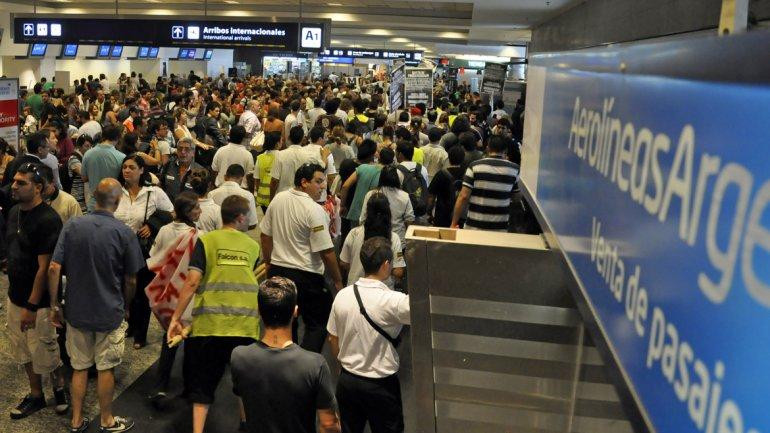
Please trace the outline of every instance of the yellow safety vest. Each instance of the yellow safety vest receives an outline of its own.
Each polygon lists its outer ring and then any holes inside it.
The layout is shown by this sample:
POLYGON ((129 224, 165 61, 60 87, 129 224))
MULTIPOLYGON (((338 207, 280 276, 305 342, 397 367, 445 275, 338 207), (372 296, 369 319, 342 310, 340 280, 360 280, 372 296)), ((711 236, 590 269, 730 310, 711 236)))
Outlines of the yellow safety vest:
POLYGON ((257 157, 257 162, 260 184, 257 193, 257 204, 261 206, 268 206, 270 202, 270 194, 271 172, 277 153, 274 149, 273 151, 268 151, 262 154, 257 157))
POLYGON ((253 271, 260 254, 259 245, 246 234, 232 229, 220 229, 203 235, 199 238, 203 244, 206 256, 206 269, 196 294, 193 310, 192 336, 249 337, 259 339, 258 284, 253 271))

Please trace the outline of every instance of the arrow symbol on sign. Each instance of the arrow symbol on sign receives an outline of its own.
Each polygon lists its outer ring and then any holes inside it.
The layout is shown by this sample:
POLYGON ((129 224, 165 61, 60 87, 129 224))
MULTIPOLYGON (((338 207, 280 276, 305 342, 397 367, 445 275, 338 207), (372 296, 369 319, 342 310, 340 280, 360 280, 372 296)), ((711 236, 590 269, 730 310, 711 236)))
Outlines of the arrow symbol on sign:
POLYGON ((174 26, 172 30, 172 36, 177 39, 181 39, 183 36, 183 30, 181 26, 174 26))

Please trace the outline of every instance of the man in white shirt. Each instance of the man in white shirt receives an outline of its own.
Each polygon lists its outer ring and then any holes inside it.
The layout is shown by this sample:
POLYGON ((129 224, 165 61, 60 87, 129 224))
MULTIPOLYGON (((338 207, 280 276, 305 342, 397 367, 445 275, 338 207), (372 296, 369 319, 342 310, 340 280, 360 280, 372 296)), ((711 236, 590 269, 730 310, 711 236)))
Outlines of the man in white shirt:
MULTIPOLYGON (((245 128, 240 125, 236 125, 231 128, 229 136, 229 141, 227 145, 223 146, 216 151, 211 164, 212 171, 216 174, 215 185, 220 186, 224 181, 224 171, 233 164, 241 165, 246 173, 253 173, 254 161, 253 157, 246 147, 241 144, 246 134, 245 128)), ((242 187, 247 187, 246 179, 243 179, 242 187)))
POLYGON ((321 107, 322 102, 322 98, 318 97, 315 101, 313 109, 308 110, 308 116, 309 124, 310 128, 314 127, 319 117, 327 114, 325 110, 321 107))
POLYGON ((336 389, 343 431, 350 432, 362 432, 368 421, 371 431, 402 433, 404 429, 400 385, 397 374, 399 369, 399 357, 396 348, 403 325, 410 324, 409 296, 389 289, 383 282, 390 276, 394 258, 390 242, 381 236, 365 240, 361 248, 360 259, 365 275, 352 285, 340 291, 335 298, 327 325, 332 353, 340 362, 342 368, 336 389))
POLYGON ((245 172, 242 166, 238 164, 231 164, 225 172, 223 183, 218 187, 210 192, 208 195, 216 204, 221 206, 222 202, 228 197, 232 195, 236 195, 244 197, 249 203, 249 211, 247 215, 248 224, 250 230, 256 227, 257 223, 257 218, 256 205, 253 193, 246 190, 241 187, 242 181, 245 175, 245 172))
MULTIPOLYGON (((325 326, 328 320, 332 302, 332 296, 325 283, 324 273, 331 277, 337 291, 342 287, 342 281, 334 247, 329 231, 329 217, 323 208, 316 203, 325 185, 324 168, 317 164, 305 164, 298 169, 294 178, 294 188, 277 194, 271 202, 260 224, 262 250, 268 277, 280 276, 291 279, 297 285, 299 310, 305 327, 303 340, 301 345, 304 349, 320 353, 326 337, 325 326)), ((293 329, 294 340, 298 341, 296 320, 293 329)))
POLYGON ((434 127, 428 131, 429 143, 427 146, 422 147, 424 157, 423 163, 427 171, 428 177, 428 185, 430 185, 435 174, 449 166, 449 159, 447 151, 440 144, 440 142, 443 132, 440 128, 434 127))
POLYGON ((248 102, 248 109, 239 117, 238 125, 243 126, 246 132, 245 140, 243 144, 248 147, 255 134, 262 128, 257 115, 259 109, 259 102, 253 99, 248 102))
POLYGON ((105 74, 100 74, 100 84, 104 92, 109 92, 110 90, 109 82, 107 79, 105 74))
POLYGON ((81 110, 78 115, 82 124, 78 130, 77 135, 80 136, 85 134, 89 136, 93 139, 102 133, 102 127, 99 122, 94 120, 90 120, 90 116, 88 112, 81 110))
POLYGON ((310 144, 304 147, 309 156, 308 157, 309 160, 316 158, 323 160, 325 159, 325 168, 326 184, 327 188, 323 189, 319 202, 320 203, 325 203, 327 198, 327 189, 329 185, 333 184, 335 178, 337 173, 332 153, 324 147, 326 142, 325 135, 326 131, 323 127, 319 126, 311 129, 309 134, 310 144))
POLYGON ((300 145, 304 138, 304 132, 301 126, 295 126, 290 131, 289 136, 288 147, 278 152, 275 161, 271 170, 271 198, 275 197, 278 193, 291 189, 295 184, 295 175, 299 167, 306 163, 315 163, 325 167, 327 166, 326 157, 322 158, 321 154, 314 154, 300 145))
MULTIPOLYGON (((295 126, 301 125, 298 118, 298 114, 300 109, 300 105, 301 105, 299 100, 293 100, 290 105, 291 112, 287 115, 284 121, 283 140, 286 141, 292 128, 295 126)), ((304 127, 303 130, 304 133, 304 127)))

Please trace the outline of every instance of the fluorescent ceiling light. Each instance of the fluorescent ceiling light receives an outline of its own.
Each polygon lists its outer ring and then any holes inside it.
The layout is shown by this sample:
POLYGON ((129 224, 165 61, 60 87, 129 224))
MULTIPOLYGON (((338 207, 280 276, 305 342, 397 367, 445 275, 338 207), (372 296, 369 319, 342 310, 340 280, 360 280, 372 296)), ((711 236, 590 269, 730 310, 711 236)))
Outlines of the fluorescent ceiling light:
POLYGON ((390 30, 382 29, 370 29, 365 32, 365 34, 369 35, 378 36, 390 36, 393 34, 390 30))
POLYGON ((466 37, 466 35, 462 33, 456 32, 442 32, 438 34, 439 37, 444 38, 459 38, 461 39, 466 37))
POLYGON ((238 4, 240 3, 236 0, 224 0, 224 3, 231 4, 238 4))
POLYGON ((391 37, 390 42, 401 43, 408 43, 411 41, 409 40, 410 39, 397 37, 398 38, 392 38, 391 37))
POLYGON ((339 3, 327 3, 328 6, 343 6, 343 4, 339 3))
POLYGON ((490 62, 501 63, 506 63, 510 62, 510 57, 489 56, 477 55, 459 55, 455 57, 458 59, 472 61, 490 62))

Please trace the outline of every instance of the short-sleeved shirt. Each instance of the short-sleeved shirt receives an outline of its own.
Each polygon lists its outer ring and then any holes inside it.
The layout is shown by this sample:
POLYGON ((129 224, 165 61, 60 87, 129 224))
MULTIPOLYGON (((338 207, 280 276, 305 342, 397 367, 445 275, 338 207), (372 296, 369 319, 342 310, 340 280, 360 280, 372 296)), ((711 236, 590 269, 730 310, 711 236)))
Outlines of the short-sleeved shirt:
POLYGON ((133 201, 132 200, 129 193, 126 189, 122 189, 122 197, 114 214, 115 218, 123 222, 127 225, 135 232, 139 231, 144 224, 147 218, 151 216, 158 210, 169 212, 174 210, 173 205, 166 194, 160 187, 154 186, 143 186, 133 201))
POLYGON ((402 190, 391 187, 383 187, 368 192, 363 201, 360 219, 361 225, 365 221, 367 213, 366 210, 367 204, 371 196, 376 192, 381 192, 388 200, 391 213, 391 228, 398 236, 402 244, 404 244, 407 225, 415 221, 415 217, 413 207, 408 193, 402 190))
POLYGON ((226 198, 232 195, 237 195, 246 199, 249 203, 248 226, 255 226, 258 221, 254 194, 242 188, 236 182, 230 181, 226 181, 209 193, 208 197, 212 199, 214 203, 220 206, 226 198))
MULTIPOLYGON (((47 204, 42 203, 27 211, 22 210, 20 204, 16 205, 9 211, 5 241, 8 261, 7 268, 9 283, 8 295, 11 302, 18 306, 25 306, 32 292, 35 276, 39 268, 38 256, 52 254, 62 227, 62 222, 58 214, 47 204)), ((45 288, 38 304, 45 309, 51 304, 48 292, 45 288)))
POLYGON ((196 223, 196 227, 203 232, 208 232, 221 229, 223 224, 221 214, 221 207, 217 204, 209 197, 203 199, 199 199, 199 204, 201 211, 200 217, 196 223))
MULTIPOLYGON (((370 325, 361 313, 352 286, 348 286, 336 294, 326 329, 330 334, 339 338, 339 352, 338 359, 345 370, 356 375, 371 378, 384 378, 397 373, 399 368, 399 357, 396 348, 370 325)), ((361 278, 356 282, 364 306, 370 318, 392 337, 396 337, 400 332, 403 324, 410 324, 410 308, 408 295, 389 289, 382 281, 361 278)))
POLYGON ((501 158, 489 157, 480 159, 471 163, 466 171, 463 181, 463 186, 471 189, 467 218, 464 228, 469 229, 506 231, 510 212, 510 203, 512 192, 516 186, 519 173, 519 165, 501 158))
MULTIPOLYGON (((340 261, 350 264, 350 269, 347 280, 347 284, 352 284, 365 275, 360 258, 360 251, 365 239, 365 230, 363 226, 359 226, 352 229, 346 238, 340 253, 340 261)), ((393 268, 405 268, 406 264, 404 258, 402 248, 402 244, 397 233, 391 231, 391 247, 393 256, 392 265, 393 268)), ((391 276, 384 282, 390 289, 394 289, 394 282, 391 276)))
POLYGON ((320 153, 317 155, 312 154, 304 148, 298 145, 292 145, 278 152, 271 171, 272 178, 278 180, 278 185, 276 193, 292 189, 294 186, 294 179, 297 169, 305 163, 316 163, 322 165, 327 164, 321 160, 320 153))
MULTIPOLYGON (((106 178, 117 178, 120 172, 121 166, 126 155, 118 150, 111 143, 100 143, 86 152, 83 157, 81 171, 81 175, 87 178, 90 191, 96 191, 99 182, 106 178)), ((88 203, 88 209, 93 210, 96 201, 91 197, 88 203)))
POLYGON ((434 176, 442 169, 449 167, 448 155, 447 151, 437 143, 434 144, 430 144, 422 148, 424 156, 424 165, 428 173, 429 183, 433 180, 434 176))
MULTIPOLYGON (((217 176, 215 180, 215 185, 219 186, 225 181, 224 178, 227 170, 230 165, 237 164, 243 167, 245 173, 251 173, 254 168, 254 158, 244 145, 239 144, 229 143, 217 150, 213 158, 211 167, 213 171, 217 172, 217 176)), ((245 175, 241 185, 245 187, 247 186, 245 175)))
POLYGON ((260 342, 245 346, 240 346, 233 350, 231 357, 231 369, 234 393, 242 398, 246 414, 247 431, 252 432, 279 433, 287 432, 298 433, 316 433, 316 410, 321 409, 337 409, 330 369, 321 355, 303 349, 295 343, 285 348, 272 348, 260 342))
MULTIPOLYGON (((122 289, 125 276, 136 273, 145 263, 136 235, 122 222, 114 218, 109 212, 97 210, 92 213, 70 220, 64 228, 53 253, 52 261, 62 265, 64 273, 67 277, 67 289, 65 293, 65 319, 76 328, 96 332, 108 332, 117 328, 124 319, 125 308, 122 289)), ((137 291, 145 289, 137 287, 137 291)))
POLYGON ((273 248, 270 260, 270 264, 320 274, 324 274, 324 265, 319 252, 333 248, 329 228, 330 218, 323 208, 319 205, 307 194, 292 188, 276 195, 269 206, 265 215, 260 224, 261 233, 273 238, 273 248))

